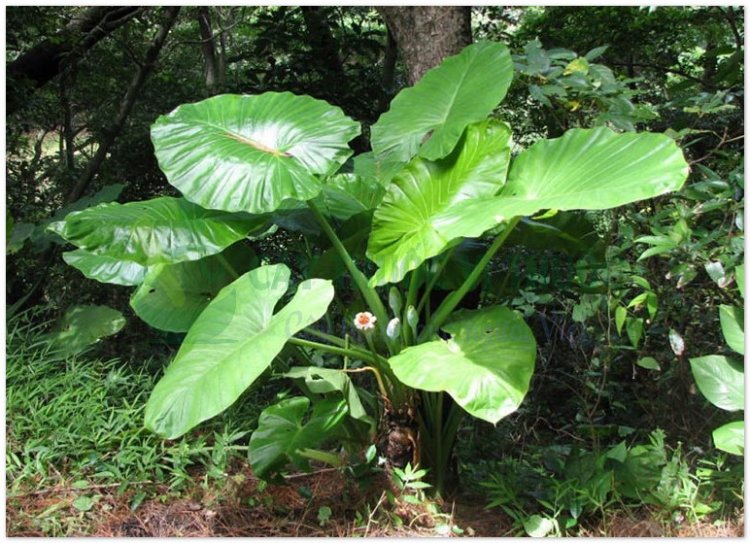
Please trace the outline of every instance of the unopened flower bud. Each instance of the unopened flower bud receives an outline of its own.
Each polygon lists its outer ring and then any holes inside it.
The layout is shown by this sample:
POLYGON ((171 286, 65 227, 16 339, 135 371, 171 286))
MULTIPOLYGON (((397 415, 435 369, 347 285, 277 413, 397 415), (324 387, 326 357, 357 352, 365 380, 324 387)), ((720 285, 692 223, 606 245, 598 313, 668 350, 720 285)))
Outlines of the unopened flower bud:
POLYGON ((394 318, 389 321, 387 326, 386 333, 389 339, 394 340, 398 338, 400 334, 401 329, 400 320, 399 318, 394 318))
POLYGON ((400 315, 403 306, 402 299, 400 292, 396 286, 392 286, 389 291, 389 297, 388 301, 390 308, 394 315, 400 315))
POLYGON ((414 307, 415 306, 409 306, 407 310, 406 317, 407 321, 415 336, 417 332, 416 332, 419 321, 419 317, 418 313, 414 307))

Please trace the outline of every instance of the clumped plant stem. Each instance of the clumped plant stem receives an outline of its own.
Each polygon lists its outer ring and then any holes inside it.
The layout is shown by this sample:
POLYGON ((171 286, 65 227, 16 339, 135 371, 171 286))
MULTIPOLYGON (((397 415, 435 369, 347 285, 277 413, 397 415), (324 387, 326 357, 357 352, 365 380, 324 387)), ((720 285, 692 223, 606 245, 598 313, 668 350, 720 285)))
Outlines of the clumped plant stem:
MULTIPOLYGON (((369 307, 370 307, 375 314, 378 320, 383 324, 388 322, 387 314, 384 306, 380 298, 374 288, 369 285, 367 279, 364 275, 357 267, 347 250, 330 224, 312 200, 308 200, 307 204, 312 213, 329 239, 342 260, 369 307)), ((381 327, 381 334, 390 350, 391 341, 389 341, 385 333, 385 328, 381 327)))

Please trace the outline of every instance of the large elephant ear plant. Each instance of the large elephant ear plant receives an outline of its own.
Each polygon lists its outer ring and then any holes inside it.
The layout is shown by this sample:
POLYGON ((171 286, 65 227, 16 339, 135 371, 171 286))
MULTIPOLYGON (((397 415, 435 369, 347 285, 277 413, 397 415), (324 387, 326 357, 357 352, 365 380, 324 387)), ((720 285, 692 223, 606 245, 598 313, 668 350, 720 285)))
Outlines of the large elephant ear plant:
POLYGON ((320 448, 328 438, 351 440, 363 419, 363 404, 380 423, 379 452, 393 462, 418 461, 428 465, 441 489, 461 414, 465 413, 494 424, 518 408, 528 390, 535 363, 535 338, 519 313, 501 305, 454 311, 521 218, 547 210, 608 209, 680 189, 689 171, 679 147, 664 134, 617 133, 605 127, 571 130, 559 137, 517 150, 510 125, 492 115, 511 83, 514 68, 508 48, 495 42, 473 44, 425 74, 420 83, 401 91, 371 130, 372 152, 352 158, 348 143, 360 133, 360 125, 326 102, 285 92, 251 96, 223 95, 180 107, 155 121, 151 133, 158 163, 169 181, 184 197, 105 205, 70 214, 51 228, 78 248, 65 259, 95 280, 138 287, 131 301, 136 314, 158 329, 188 332, 182 345, 145 407, 147 428, 173 439, 227 408, 281 356, 297 366, 311 366, 311 350, 326 354, 326 368, 297 381, 306 393, 304 399, 286 399, 264 411, 250 445, 250 461, 261 477, 290 461, 303 468, 309 458, 334 460, 320 448), (289 213, 305 214, 325 237, 305 236, 310 252, 323 252, 325 238, 348 274, 357 293, 335 296, 332 280, 299 276, 313 267, 291 271, 281 262, 259 265, 251 241, 272 227, 289 226, 289 213), (457 247, 465 238, 478 238, 487 250, 442 304, 429 310, 429 294, 457 247), (362 402, 351 378, 355 373, 372 379, 376 401, 362 402), (343 338, 333 335, 345 318, 351 332, 343 338), (362 309, 351 326, 354 308, 362 309))

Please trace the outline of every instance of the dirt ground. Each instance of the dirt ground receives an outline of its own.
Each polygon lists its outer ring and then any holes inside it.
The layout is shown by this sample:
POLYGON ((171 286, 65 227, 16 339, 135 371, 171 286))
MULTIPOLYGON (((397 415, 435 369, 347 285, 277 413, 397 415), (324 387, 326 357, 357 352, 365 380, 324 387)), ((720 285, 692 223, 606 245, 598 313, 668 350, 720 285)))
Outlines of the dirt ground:
MULTIPOLYGON (((144 499, 133 511, 133 499, 143 488, 133 487, 122 493, 110 486, 82 489, 64 488, 50 489, 8 498, 6 502, 7 535, 17 537, 39 537, 53 535, 115 537, 339 536, 344 537, 371 536, 420 536, 454 535, 496 537, 513 536, 512 521, 497 509, 485 510, 481 498, 465 497, 441 504, 442 513, 438 519, 422 506, 403 503, 388 504, 384 491, 386 480, 375 480, 366 490, 337 470, 321 469, 310 474, 291 475, 281 485, 261 483, 247 471, 232 475, 223 489, 207 489, 198 483, 189 497, 170 494, 167 488, 151 488, 153 498, 144 499), (83 494, 99 496, 90 511, 80 511, 72 503, 83 494), (320 507, 330 507, 330 518, 319 519, 320 507)), ((715 526, 709 523, 683 526, 667 530, 644 511, 625 516, 617 514, 602 525, 585 529, 582 535, 618 537, 743 537, 744 517, 729 525, 715 526)))

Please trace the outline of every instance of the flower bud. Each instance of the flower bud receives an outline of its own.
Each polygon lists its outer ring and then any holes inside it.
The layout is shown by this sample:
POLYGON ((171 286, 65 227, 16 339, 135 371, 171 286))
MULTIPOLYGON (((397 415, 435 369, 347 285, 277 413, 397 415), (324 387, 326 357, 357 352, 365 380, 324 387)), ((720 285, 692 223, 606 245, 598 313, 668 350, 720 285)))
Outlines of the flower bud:
POLYGON ((386 333, 388 338, 392 340, 397 339, 400 335, 401 327, 399 318, 394 318, 389 321, 386 329, 386 333))
POLYGON ((415 336, 417 335, 417 326, 419 322, 419 317, 418 313, 414 307, 410 305, 407 310, 406 317, 408 323, 412 331, 415 336))
POLYGON ((389 305, 394 315, 398 316, 401 312, 403 306, 402 299, 400 292, 396 286, 392 286, 389 291, 389 297, 388 301, 389 305))

